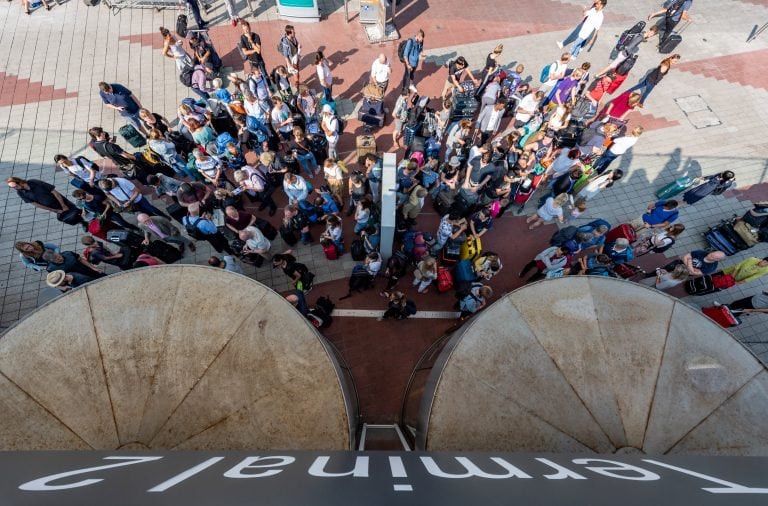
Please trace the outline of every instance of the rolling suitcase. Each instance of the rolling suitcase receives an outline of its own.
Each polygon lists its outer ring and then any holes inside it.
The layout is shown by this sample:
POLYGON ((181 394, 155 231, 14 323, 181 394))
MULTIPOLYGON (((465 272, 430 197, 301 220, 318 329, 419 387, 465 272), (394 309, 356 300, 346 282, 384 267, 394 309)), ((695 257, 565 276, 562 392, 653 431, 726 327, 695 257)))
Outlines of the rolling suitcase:
POLYGON ((238 129, 232 118, 225 112, 223 112, 218 115, 211 118, 211 125, 215 132, 219 135, 226 132, 233 136, 236 140, 238 136, 238 129))
POLYGON ((70 225, 76 225, 82 221, 81 214, 81 210, 78 208, 71 208, 66 211, 61 212, 57 214, 57 220, 63 223, 70 225))
POLYGON ((115 229, 117 230, 112 230, 107 233, 107 241, 123 246, 134 248, 141 248, 144 238, 142 235, 129 231, 121 229, 115 229))
POLYGON ((441 254, 440 261, 443 266, 451 266, 455 264, 459 261, 460 255, 460 246, 450 243, 443 248, 441 254))
POLYGON ((183 225, 183 219, 187 214, 187 209, 179 204, 177 203, 173 203, 168 205, 166 209, 166 213, 179 223, 183 225))
POLYGON ((704 235, 705 239, 712 248, 724 252, 726 255, 731 256, 737 253, 736 247, 727 240, 720 232, 717 228, 710 228, 704 235))
POLYGON ((456 282, 471 282, 476 281, 477 277, 472 264, 471 260, 461 259, 456 265, 454 269, 453 277, 456 282))
POLYGON ((154 240, 146 248, 147 253, 159 259, 165 263, 168 264, 174 263, 181 259, 183 255, 179 248, 166 242, 158 240, 154 240))
POLYGON ((453 277, 449 268, 445 267, 439 267, 437 273, 437 288, 440 293, 445 293, 453 288, 453 277))
POLYGON ((664 42, 659 44, 659 53, 664 54, 669 54, 673 52, 682 41, 681 33, 691 22, 686 22, 677 32, 670 34, 664 42))
POLYGON ((368 112, 361 108, 358 112, 358 120, 367 125, 377 127, 383 127, 385 120, 385 114, 376 114, 368 112))
POLYGON ((754 229, 748 225, 745 221, 741 220, 736 220, 733 225, 734 231, 749 248, 759 243, 757 232, 757 228, 754 229))
POLYGON ((712 276, 708 275, 705 275, 688 280, 685 285, 685 291, 690 295, 701 295, 713 293, 717 291, 712 280, 712 276))
POLYGON ((360 135, 356 137, 356 151, 358 163, 362 165, 365 160, 365 156, 370 153, 375 155, 377 150, 376 145, 376 141, 373 135, 360 135))
POLYGON ((725 222, 718 227, 718 231, 725 237, 727 241, 735 247, 737 251, 742 251, 747 249, 750 247, 740 236, 735 230, 731 221, 728 222, 725 222))
POLYGON ((572 148, 576 146, 578 140, 582 135, 584 128, 579 122, 572 121, 566 128, 556 132, 554 139, 558 147, 565 148, 572 148))
POLYGON ((605 242, 610 243, 614 242, 619 238, 624 238, 628 240, 630 244, 634 243, 637 239, 637 234, 633 227, 629 224, 621 224, 609 230, 609 231, 605 236, 605 242))
POLYGON ((328 241, 327 243, 322 245, 323 251, 327 260, 337 260, 339 257, 339 252, 334 242, 328 241))
POLYGON ((720 306, 715 306, 702 308, 703 313, 723 328, 731 328, 739 325, 743 322, 737 316, 740 312, 731 310, 725 304, 720 306))
POLYGON ((465 242, 461 245, 460 252, 460 260, 472 260, 477 257, 480 253, 482 248, 482 244, 480 239, 475 239, 470 235, 465 242))
POLYGON ((450 117, 452 121, 460 119, 473 118, 479 106, 478 102, 474 97, 462 96, 455 96, 453 100, 450 117))
POLYGON ((433 206, 435 210, 441 217, 449 213, 452 205, 456 195, 451 192, 445 191, 440 191, 437 195, 433 200, 433 206))
POLYGON ((655 194, 658 199, 665 200, 670 198, 682 192, 692 186, 694 181, 691 177, 685 176, 677 179, 657 190, 655 194))
POLYGON ((128 124, 119 128, 118 132, 123 139, 130 144, 133 148, 138 148, 146 145, 146 139, 135 129, 133 125, 128 124))

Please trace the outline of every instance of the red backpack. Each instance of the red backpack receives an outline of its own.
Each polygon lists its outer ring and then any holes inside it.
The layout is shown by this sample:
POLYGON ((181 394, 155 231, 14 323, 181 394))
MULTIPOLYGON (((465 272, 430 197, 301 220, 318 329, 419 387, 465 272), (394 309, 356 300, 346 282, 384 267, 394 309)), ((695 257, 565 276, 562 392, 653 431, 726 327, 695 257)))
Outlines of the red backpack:
POLYGON ((422 232, 416 232, 414 239, 414 243, 412 253, 412 255, 414 262, 418 262, 422 259, 427 256, 429 252, 427 247, 426 240, 422 232))
POLYGON ((716 290, 723 290, 731 287, 736 284, 735 278, 731 275, 720 274, 712 276, 712 283, 716 290))
POLYGON ((453 288, 453 277, 449 268, 445 267, 439 267, 437 273, 437 283, 438 291, 442 293, 449 291, 453 288))
POLYGON ((325 255, 328 260, 338 260, 338 250, 335 244, 331 241, 328 241, 323 244, 323 250, 325 255))

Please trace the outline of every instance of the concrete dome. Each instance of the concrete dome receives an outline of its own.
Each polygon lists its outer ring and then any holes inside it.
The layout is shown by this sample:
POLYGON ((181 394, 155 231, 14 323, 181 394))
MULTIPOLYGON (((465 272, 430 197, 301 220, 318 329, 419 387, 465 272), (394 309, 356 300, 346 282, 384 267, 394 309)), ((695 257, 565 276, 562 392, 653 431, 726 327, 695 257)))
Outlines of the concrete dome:
POLYGON ((349 416, 354 413, 334 355, 313 327, 278 294, 252 279, 209 267, 176 265, 138 269, 113 275, 62 296, 35 311, 0 338, 0 450, 83 449, 295 449, 349 450, 354 433, 349 416))
POLYGON ((445 346, 429 378, 421 404, 416 448, 434 451, 633 452, 675 454, 768 455, 768 371, 736 339, 697 310, 661 292, 623 280, 594 277, 569 277, 539 282, 509 293, 459 330, 445 346))

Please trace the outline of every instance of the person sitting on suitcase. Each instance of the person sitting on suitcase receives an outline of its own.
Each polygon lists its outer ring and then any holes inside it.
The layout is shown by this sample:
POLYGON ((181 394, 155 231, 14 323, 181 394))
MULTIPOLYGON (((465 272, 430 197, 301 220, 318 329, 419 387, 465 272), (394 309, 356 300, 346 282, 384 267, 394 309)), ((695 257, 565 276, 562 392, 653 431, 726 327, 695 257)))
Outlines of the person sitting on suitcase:
POLYGON ((139 229, 144 233, 144 239, 142 244, 149 245, 151 241, 158 240, 179 245, 182 250, 186 245, 193 253, 196 249, 194 242, 183 236, 178 228, 166 218, 154 216, 154 217, 144 213, 137 213, 137 220, 139 223, 139 229))
POLYGON ((719 251, 713 251, 708 253, 701 250, 695 250, 682 256, 680 260, 686 267, 691 277, 696 277, 713 274, 718 271, 718 263, 726 258, 725 252, 719 251))
POLYGON ((647 19, 649 21, 653 18, 659 16, 664 15, 664 19, 661 25, 662 32, 660 38, 659 46, 662 46, 667 39, 672 33, 681 20, 692 21, 692 19, 687 15, 692 5, 692 0, 666 0, 662 5, 662 9, 654 12, 649 15, 647 19))
POLYGON ((121 116, 137 130, 146 137, 148 133, 140 121, 139 116, 139 111, 141 108, 141 104, 137 97, 127 88, 119 84, 111 84, 104 82, 98 84, 99 90, 99 94, 104 104, 108 107, 118 111, 121 116))
POLYGON ((733 276, 736 283, 744 283, 756 280, 768 274, 768 256, 762 259, 755 257, 749 257, 734 265, 726 267, 722 269, 723 274, 733 276))

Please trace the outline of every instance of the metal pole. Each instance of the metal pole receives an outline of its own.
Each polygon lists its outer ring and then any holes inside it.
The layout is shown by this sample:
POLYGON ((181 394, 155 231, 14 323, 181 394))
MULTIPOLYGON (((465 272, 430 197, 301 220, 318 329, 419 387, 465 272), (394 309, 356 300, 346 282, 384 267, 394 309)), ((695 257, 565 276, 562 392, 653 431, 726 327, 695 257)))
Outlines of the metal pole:
POLYGON ((381 213, 381 226, 380 253, 384 261, 388 260, 392 253, 394 238, 397 200, 396 183, 396 169, 397 161, 395 153, 384 153, 382 163, 382 171, 381 192, 382 196, 381 213))
POLYGON ((396 26, 395 22, 396 8, 396 4, 397 0, 390 0, 392 4, 392 22, 393 26, 396 26))
POLYGON ((344 0, 345 19, 346 23, 349 23, 349 17, 348 4, 348 0, 344 0))

